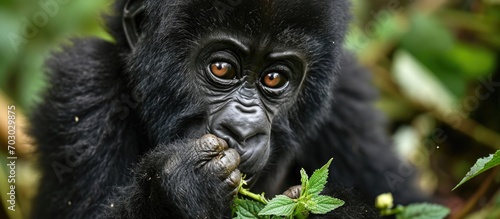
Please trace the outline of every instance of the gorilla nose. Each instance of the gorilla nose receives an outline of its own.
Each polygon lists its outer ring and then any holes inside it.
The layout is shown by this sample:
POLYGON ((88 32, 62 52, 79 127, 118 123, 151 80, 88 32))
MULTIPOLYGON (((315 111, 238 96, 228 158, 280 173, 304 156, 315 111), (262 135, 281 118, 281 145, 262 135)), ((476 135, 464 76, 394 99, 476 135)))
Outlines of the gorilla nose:
POLYGON ((258 123, 245 123, 241 121, 227 121, 227 123, 222 123, 221 125, 226 133, 225 134, 237 141, 241 143, 248 143, 247 141, 251 140, 255 137, 259 137, 259 135, 264 135, 264 130, 256 127, 260 124, 258 123))
POLYGON ((225 131, 229 135, 239 142, 243 142, 247 140, 260 134, 265 134, 266 132, 267 120, 263 114, 258 112, 262 110, 255 110, 247 109, 247 111, 241 110, 237 110, 240 112, 239 115, 231 116, 227 116, 220 124, 225 131))
POLYGON ((266 139, 269 138, 270 127, 270 123, 267 118, 263 109, 258 106, 253 106, 249 107, 238 104, 233 104, 220 112, 218 117, 217 115, 211 123, 216 127, 212 127, 213 134, 214 134, 226 140, 233 148, 237 145, 249 145, 267 143, 266 139))

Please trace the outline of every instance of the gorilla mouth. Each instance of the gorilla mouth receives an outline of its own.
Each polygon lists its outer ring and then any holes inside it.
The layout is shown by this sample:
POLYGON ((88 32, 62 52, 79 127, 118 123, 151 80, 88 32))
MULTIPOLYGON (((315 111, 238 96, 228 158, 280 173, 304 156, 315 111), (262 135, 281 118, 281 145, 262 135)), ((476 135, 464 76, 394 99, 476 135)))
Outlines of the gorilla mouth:
MULTIPOLYGON (((241 162, 239 166, 240 171, 243 173, 245 181, 249 184, 247 185, 250 186, 258 179, 261 172, 264 168, 270 155, 269 142, 265 143, 267 144, 257 146, 255 145, 246 145, 247 148, 252 146, 255 147, 254 150, 247 150, 242 153, 237 147, 237 150, 239 153, 241 158, 241 162)), ((237 146, 240 147, 245 147, 246 146, 239 145, 237 146)))
POLYGON ((212 134, 225 141, 228 147, 236 150, 240 156, 240 163, 238 168, 245 177, 245 180, 249 183, 256 181, 262 170, 265 166, 270 155, 270 141, 269 134, 256 134, 244 140, 240 141, 236 140, 234 136, 228 135, 224 132, 220 133, 219 130, 212 131, 208 126, 207 128, 207 132, 212 134))

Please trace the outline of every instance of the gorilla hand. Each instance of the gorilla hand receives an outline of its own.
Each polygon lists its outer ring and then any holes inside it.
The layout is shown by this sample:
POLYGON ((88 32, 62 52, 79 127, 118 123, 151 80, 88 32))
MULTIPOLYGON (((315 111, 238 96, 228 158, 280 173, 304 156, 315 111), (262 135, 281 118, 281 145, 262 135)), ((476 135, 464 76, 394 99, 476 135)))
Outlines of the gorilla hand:
POLYGON ((302 186, 301 185, 297 185, 289 188, 284 192, 283 191, 283 195, 284 195, 292 199, 297 199, 301 196, 300 195, 302 188, 302 186))
POLYGON ((156 218, 160 215, 164 215, 168 218, 225 218, 230 210, 230 204, 236 193, 241 177, 238 167, 240 163, 240 156, 235 149, 229 148, 225 141, 211 134, 207 134, 198 139, 181 140, 167 145, 161 145, 146 154, 136 167, 134 181, 131 186, 127 186, 111 200, 106 212, 113 218, 156 218))
MULTIPOLYGON (((193 139, 175 142, 167 145, 161 145, 146 155, 143 159, 143 163, 138 167, 148 172, 137 175, 142 183, 137 186, 137 190, 142 190, 143 197, 147 197, 149 207, 157 211, 160 209, 164 210, 163 214, 158 212, 161 215, 167 215, 173 218, 223 218, 227 212, 231 212, 229 208, 241 180, 241 176, 238 167, 240 163, 240 156, 236 150, 228 147, 227 142, 211 134, 207 134, 198 139, 193 139), (170 207, 165 209, 165 205, 170 207)), ((133 214, 142 215, 137 212, 133 214)), ((147 211, 144 215, 148 215, 147 211)))
POLYGON ((232 189, 231 194, 235 195, 241 180, 241 176, 240 172, 237 168, 240 162, 240 156, 236 150, 228 147, 227 143, 222 139, 210 134, 208 134, 195 141, 193 149, 198 161, 194 161, 203 173, 210 175, 215 176, 222 180, 224 185, 228 188, 232 189))

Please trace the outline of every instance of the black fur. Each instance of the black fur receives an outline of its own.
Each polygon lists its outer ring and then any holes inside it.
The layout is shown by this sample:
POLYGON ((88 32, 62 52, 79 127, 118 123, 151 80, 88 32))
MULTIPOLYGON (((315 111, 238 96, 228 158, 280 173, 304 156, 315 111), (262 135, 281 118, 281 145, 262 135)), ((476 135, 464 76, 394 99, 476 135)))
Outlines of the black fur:
POLYGON ((204 133, 205 99, 197 85, 190 66, 193 51, 206 35, 216 35, 228 30, 235 35, 249 36, 256 41, 267 42, 278 47, 284 45, 304 50, 308 61, 308 74, 298 98, 288 110, 279 114, 273 123, 271 141, 272 153, 268 163, 252 190, 265 191, 268 196, 283 193, 289 186, 300 184, 299 171, 301 166, 311 173, 333 156, 329 189, 346 201, 346 206, 325 217, 330 218, 348 218, 375 217, 373 210, 356 201, 359 197, 337 185, 353 187, 369 200, 368 205, 378 193, 393 192, 397 202, 405 203, 423 198, 412 184, 413 174, 401 176, 401 163, 392 152, 391 144, 384 132, 384 121, 371 105, 376 97, 367 73, 342 51, 342 46, 349 18, 347 0, 258 0, 244 1, 222 17, 214 6, 214 1, 190 0, 144 0, 145 10, 141 25, 142 38, 134 51, 129 48, 121 28, 120 13, 124 3, 117 2, 117 14, 109 17, 109 27, 116 40, 114 44, 98 39, 79 39, 50 60, 49 88, 32 116, 32 133, 37 142, 43 176, 32 214, 32 218, 222 218, 228 216, 231 201, 220 187, 220 180, 210 177, 200 178, 187 161, 170 178, 163 175, 162 168, 174 156, 186 157, 190 139, 199 139, 204 133), (392 189, 386 180, 389 172, 403 179, 392 189))

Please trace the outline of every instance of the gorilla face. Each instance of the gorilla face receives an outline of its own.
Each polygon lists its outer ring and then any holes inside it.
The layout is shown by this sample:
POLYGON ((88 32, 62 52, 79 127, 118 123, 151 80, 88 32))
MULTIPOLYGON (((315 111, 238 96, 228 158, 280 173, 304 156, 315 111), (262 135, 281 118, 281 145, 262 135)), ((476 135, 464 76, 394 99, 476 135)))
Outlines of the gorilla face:
MULTIPOLYGON (((176 4, 165 4, 160 1, 145 1, 146 16, 137 22, 148 24, 141 26, 136 49, 129 56, 131 72, 141 72, 130 74, 133 83, 144 96, 142 115, 154 144, 164 143, 179 137, 166 134, 183 133, 186 137, 210 133, 225 140, 231 148, 236 149, 241 157, 240 170, 250 178, 256 175, 265 167, 272 152, 273 123, 294 115, 302 126, 307 128, 309 121, 299 119, 315 115, 323 102, 329 103, 331 87, 335 78, 333 74, 339 49, 334 43, 341 44, 345 24, 324 19, 328 14, 345 6, 344 0, 326 4, 319 0, 304 5, 301 1, 278 0, 274 1, 254 0, 229 3, 224 7, 209 1, 180 1, 176 4), (157 49, 146 45, 161 45, 157 49), (328 73, 317 69, 329 69, 328 73), (183 110, 171 105, 183 106, 183 110), (312 28, 310 24, 318 25, 312 28), (313 11, 318 15, 312 16, 313 11)), ((346 19, 346 15, 337 15, 337 19, 346 19)))
POLYGON ((223 139, 240 154, 242 162, 240 168, 244 173, 251 177, 265 166, 270 153, 271 126, 274 119, 285 106, 293 102, 305 75, 305 61, 301 52, 290 50, 273 50, 265 43, 252 44, 249 39, 242 37, 232 37, 230 33, 221 33, 215 36, 209 36, 199 48, 195 61, 197 68, 196 79, 207 102, 207 131, 223 139))

